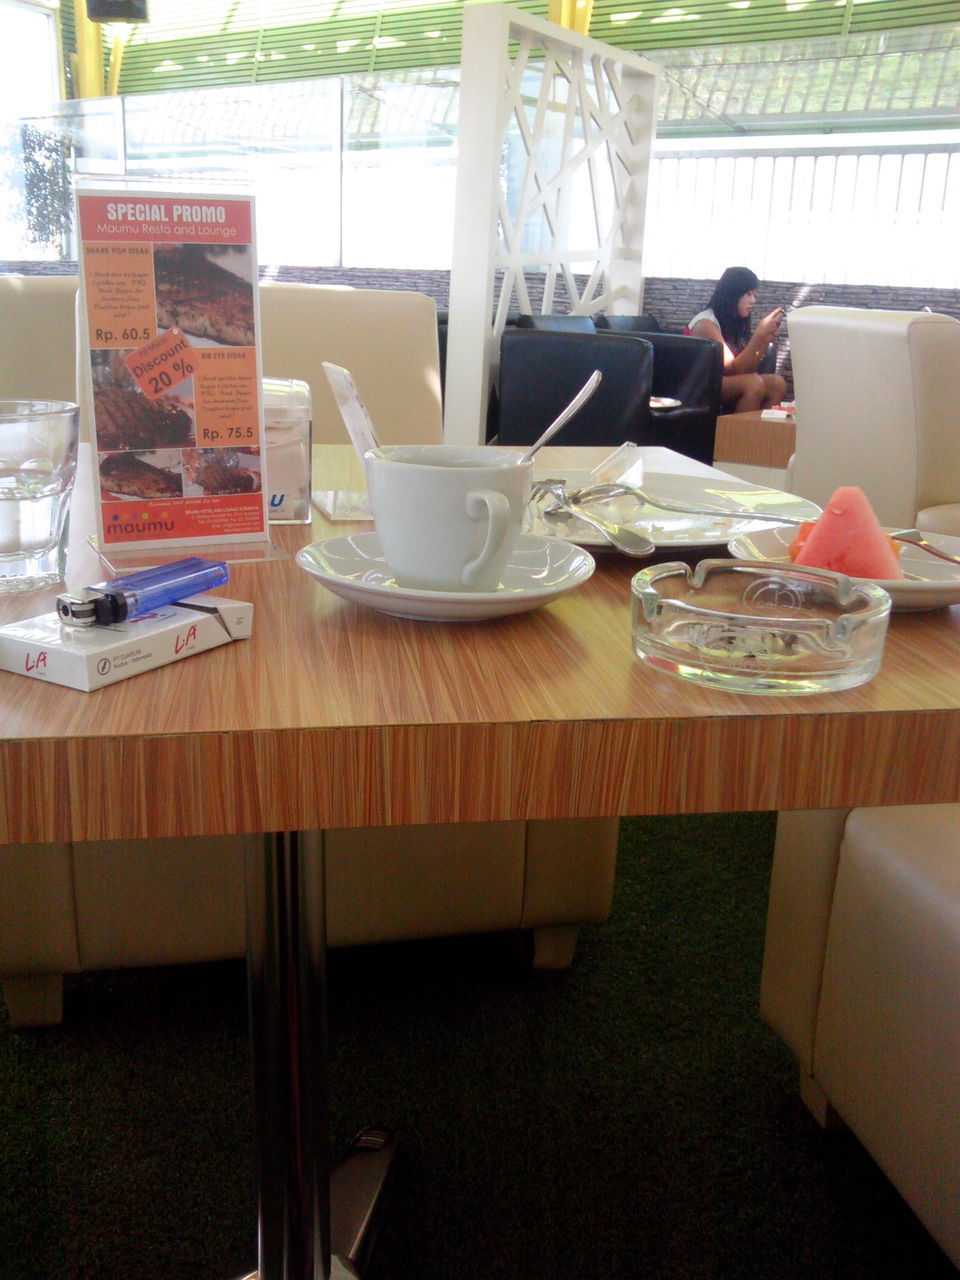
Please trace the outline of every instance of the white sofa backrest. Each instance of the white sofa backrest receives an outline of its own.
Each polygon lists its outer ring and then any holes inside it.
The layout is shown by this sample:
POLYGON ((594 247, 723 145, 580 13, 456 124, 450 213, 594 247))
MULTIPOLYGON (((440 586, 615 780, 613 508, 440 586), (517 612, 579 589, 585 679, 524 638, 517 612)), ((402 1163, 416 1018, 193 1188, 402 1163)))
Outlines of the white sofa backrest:
POLYGON ((796 403, 796 448, 788 482, 793 491, 823 506, 838 485, 851 484, 864 489, 882 524, 933 528, 960 534, 960 322, 948 316, 929 313, 814 306, 798 308, 788 319, 796 403))
POLYGON ((326 361, 349 368, 382 443, 438 443, 443 438, 436 305, 427 295, 406 291, 349 289, 297 283, 263 282, 260 288, 263 370, 270 377, 303 379, 311 386, 315 442, 346 442, 348 437, 321 364, 326 361))
POLYGON ((44 276, 0 275, 0 395, 9 398, 57 399, 74 402, 76 398, 74 306, 79 281, 76 275, 44 276))

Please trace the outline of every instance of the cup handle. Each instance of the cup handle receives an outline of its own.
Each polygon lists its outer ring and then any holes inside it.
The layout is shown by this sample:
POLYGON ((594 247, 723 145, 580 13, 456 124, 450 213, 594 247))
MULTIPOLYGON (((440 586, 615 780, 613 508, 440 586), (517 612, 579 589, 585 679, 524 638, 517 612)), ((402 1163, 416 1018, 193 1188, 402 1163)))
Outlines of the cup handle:
POLYGON ((461 582, 468 588, 473 586, 500 552, 510 529, 511 519, 511 509, 509 500, 502 492, 491 490, 478 490, 467 493, 465 503, 467 515, 476 521, 486 516, 488 521, 487 533, 484 544, 478 556, 467 563, 462 571, 461 582))

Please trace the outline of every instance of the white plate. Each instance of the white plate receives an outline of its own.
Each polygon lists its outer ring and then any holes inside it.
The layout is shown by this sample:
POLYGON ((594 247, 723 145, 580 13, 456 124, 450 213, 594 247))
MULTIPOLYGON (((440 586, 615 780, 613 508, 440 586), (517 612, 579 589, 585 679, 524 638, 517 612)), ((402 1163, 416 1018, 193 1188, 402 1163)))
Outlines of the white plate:
MULTIPOLYGON (((903 543, 900 559, 904 572, 911 576, 903 580, 874 580, 891 595, 893 612, 929 610, 960 602, 960 567, 938 559, 920 548, 903 543)), ((789 563, 789 546, 796 532, 794 528, 782 525, 735 537, 729 544, 730 553, 740 559, 757 559, 789 563)), ((927 533, 928 540, 955 555, 960 554, 960 538, 927 533)))
POLYGON ((596 564, 588 552, 561 540, 523 534, 511 556, 502 585, 496 592, 441 592, 399 587, 393 578, 375 531, 331 538, 299 550, 296 562, 337 596, 394 616, 425 620, 468 621, 500 617, 536 609, 588 580, 596 564))
MULTIPOLYGON (((731 477, 703 477, 652 472, 643 478, 642 487, 653 496, 698 507, 717 508, 716 517, 671 512, 649 505, 639 506, 636 499, 626 496, 596 503, 597 513, 649 536, 659 548, 694 548, 725 545, 734 536, 770 526, 742 514, 731 516, 724 512, 760 511, 801 520, 812 520, 821 514, 819 506, 799 497, 731 477)), ((539 512, 534 512, 530 531, 541 535, 565 538, 584 546, 610 549, 603 536, 575 518, 547 522, 539 512)), ((568 478, 568 489, 579 487, 568 478)))
POLYGON ((651 396, 649 399, 649 406, 651 410, 660 411, 668 410, 680 407, 682 403, 681 400, 675 398, 658 396, 651 396))

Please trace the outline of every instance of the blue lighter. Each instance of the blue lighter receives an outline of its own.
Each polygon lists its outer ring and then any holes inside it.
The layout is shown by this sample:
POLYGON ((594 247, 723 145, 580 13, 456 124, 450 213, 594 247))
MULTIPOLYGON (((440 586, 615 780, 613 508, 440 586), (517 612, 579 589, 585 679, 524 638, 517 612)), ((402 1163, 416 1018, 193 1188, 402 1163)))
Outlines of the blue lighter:
POLYGON ((223 585, 229 580, 227 563, 192 557, 84 588, 78 594, 64 593, 57 597, 57 611, 62 622, 74 626, 107 626, 132 619, 161 607, 223 585))

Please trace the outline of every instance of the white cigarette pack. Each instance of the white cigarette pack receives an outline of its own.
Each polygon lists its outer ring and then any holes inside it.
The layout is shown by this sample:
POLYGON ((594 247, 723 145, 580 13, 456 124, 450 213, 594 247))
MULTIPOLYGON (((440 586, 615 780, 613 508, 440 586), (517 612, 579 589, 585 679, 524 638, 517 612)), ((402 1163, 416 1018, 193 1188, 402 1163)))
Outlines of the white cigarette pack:
POLYGON ((135 619, 109 626, 73 627, 62 624, 56 611, 0 628, 0 669, 87 692, 252 635, 253 604, 205 594, 171 605, 167 605, 135 619))

